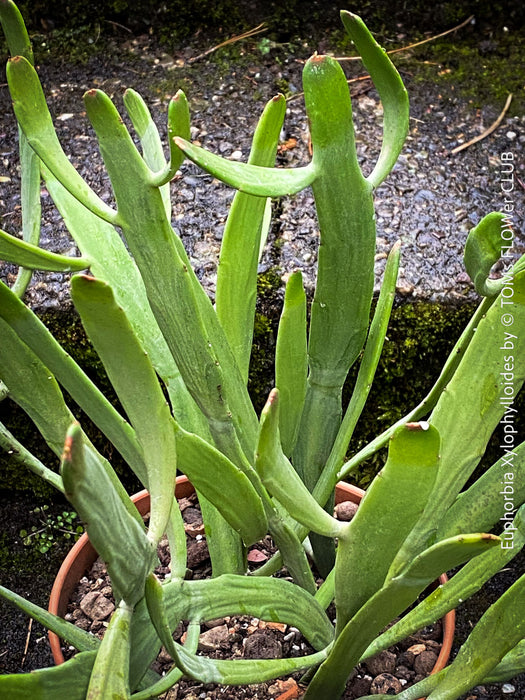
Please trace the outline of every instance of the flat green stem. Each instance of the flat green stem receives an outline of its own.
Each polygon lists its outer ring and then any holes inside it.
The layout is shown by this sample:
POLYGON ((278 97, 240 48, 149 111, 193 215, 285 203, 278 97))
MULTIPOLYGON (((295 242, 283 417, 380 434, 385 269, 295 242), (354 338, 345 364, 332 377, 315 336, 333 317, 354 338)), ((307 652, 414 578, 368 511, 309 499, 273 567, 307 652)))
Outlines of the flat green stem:
POLYGON ((403 424, 419 420, 432 410, 460 363, 480 321, 494 302, 494 298, 486 298, 481 303, 449 355, 437 381, 427 395, 416 407, 373 440, 349 460, 345 462, 337 475, 337 480, 341 480, 349 476, 360 464, 386 445, 393 433, 403 424))
MULTIPOLYGON (((231 205, 222 240, 217 276, 216 305, 217 315, 235 357, 243 378, 247 383, 252 342, 257 286, 257 271, 261 238, 265 238, 267 233, 263 229, 267 204, 267 199, 237 192, 231 205)), ((286 108, 286 101, 282 95, 271 100, 266 106, 255 131, 248 163, 265 167, 274 165, 278 142, 286 108)))
POLYGON ((400 256, 400 242, 393 246, 388 258, 383 283, 369 332, 355 385, 344 418, 325 467, 313 491, 313 495, 320 504, 324 504, 332 493, 338 480, 338 473, 343 461, 356 425, 366 402, 375 374, 385 339, 395 294, 396 285, 400 256))
POLYGON ((72 194, 94 213, 110 223, 118 223, 118 214, 94 193, 75 169, 60 146, 37 73, 28 61, 22 57, 18 56, 8 61, 7 72, 8 81, 16 117, 30 144, 39 157, 72 194))
POLYGON ((59 491, 64 494, 64 488, 60 475, 48 468, 28 450, 8 431, 4 425, 0 422, 0 448, 6 451, 9 456, 23 466, 29 469, 35 474, 41 477, 59 491))
POLYGON ((359 16, 343 10, 341 16, 344 26, 354 43, 367 69, 378 92, 383 105, 383 141, 379 158, 372 172, 367 179, 375 188, 387 177, 394 166, 400 153, 406 138, 409 126, 409 105, 407 92, 397 71, 386 52, 379 46, 359 16))

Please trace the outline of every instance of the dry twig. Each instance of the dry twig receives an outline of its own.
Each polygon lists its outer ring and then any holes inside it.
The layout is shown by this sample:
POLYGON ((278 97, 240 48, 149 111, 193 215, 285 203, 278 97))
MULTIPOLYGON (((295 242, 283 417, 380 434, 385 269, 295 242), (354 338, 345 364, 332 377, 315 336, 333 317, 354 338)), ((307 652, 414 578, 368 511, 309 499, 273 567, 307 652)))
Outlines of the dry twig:
POLYGON ((33 618, 29 619, 28 629, 23 656, 21 662, 21 667, 23 667, 27 654, 29 645, 32 628, 33 618))
POLYGON ((105 19, 104 22, 108 23, 117 28, 118 28, 122 29, 131 34, 133 33, 131 29, 122 24, 115 21, 105 19))
POLYGON ((489 127, 482 133, 474 138, 456 147, 450 151, 451 154, 455 154, 465 149, 471 145, 480 141, 489 135, 497 129, 501 123, 511 103, 513 95, 509 93, 504 107, 501 113, 493 124, 489 127))
POLYGON ((249 38, 267 30, 267 25, 263 22, 256 27, 241 34, 230 38, 219 44, 209 49, 203 53, 195 57, 189 58, 188 63, 193 63, 207 56, 213 52, 225 46, 247 38, 249 38))
MULTIPOLYGON (((474 19, 474 15, 471 15, 459 25, 439 34, 420 41, 406 46, 391 50, 386 52, 389 55, 408 50, 435 40, 458 30, 469 24, 474 19)), ((335 60, 342 61, 352 61, 361 60, 361 56, 355 56, 353 57, 336 57, 335 60)))
MULTIPOLYGON (((439 34, 418 42, 402 47, 388 51, 387 54, 392 54, 408 50, 421 45, 435 40, 460 29, 469 23, 474 19, 474 15, 471 15, 460 24, 453 28, 439 34)), ((347 61, 354 61, 361 60, 361 56, 356 56, 352 57, 334 57, 334 59, 340 62, 347 61)), ((348 80, 346 81, 350 84, 354 82, 370 79, 369 74, 348 80)), ((287 99, 288 102, 292 101, 301 97, 304 93, 300 92, 292 96, 287 99)))

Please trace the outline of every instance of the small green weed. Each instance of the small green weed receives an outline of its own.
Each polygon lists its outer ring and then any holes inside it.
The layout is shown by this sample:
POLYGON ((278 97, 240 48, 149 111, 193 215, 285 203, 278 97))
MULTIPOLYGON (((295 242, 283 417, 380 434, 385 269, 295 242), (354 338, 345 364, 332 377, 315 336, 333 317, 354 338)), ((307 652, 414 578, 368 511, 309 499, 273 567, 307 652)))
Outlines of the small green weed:
POLYGON ((78 517, 75 511, 62 511, 62 513, 57 515, 48 514, 49 506, 45 505, 34 509, 32 513, 39 515, 39 526, 33 525, 29 530, 23 529, 19 533, 23 540, 24 545, 30 547, 43 554, 47 552, 50 548, 54 546, 61 540, 71 540, 76 542, 83 533, 85 529, 78 522, 78 517))

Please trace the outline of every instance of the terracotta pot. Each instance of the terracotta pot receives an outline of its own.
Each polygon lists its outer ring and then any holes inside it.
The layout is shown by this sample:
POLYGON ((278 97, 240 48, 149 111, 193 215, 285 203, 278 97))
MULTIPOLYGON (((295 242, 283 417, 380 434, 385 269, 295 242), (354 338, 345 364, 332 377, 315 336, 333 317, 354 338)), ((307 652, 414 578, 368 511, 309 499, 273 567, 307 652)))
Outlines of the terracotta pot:
MULTIPOLYGON (((68 603, 79 581, 96 560, 98 555, 89 540, 87 534, 83 534, 79 539, 66 557, 57 575, 52 589, 48 608, 51 613, 64 617, 67 611, 68 603)), ((443 632, 443 640, 440 654, 431 673, 436 673, 446 666, 451 651, 454 634, 455 620, 455 611, 451 611, 442 618, 443 632)), ((348 483, 341 482, 336 486, 335 504, 345 501, 352 501, 358 505, 364 495, 364 491, 348 483)), ((144 490, 134 495, 132 499, 141 515, 149 513, 150 504, 148 491, 144 490)), ((59 637, 50 631, 48 635, 54 660, 57 665, 64 662, 64 658, 59 637)), ((177 477, 176 493, 178 498, 188 497, 194 493, 194 488, 185 476, 177 477)), ((299 697, 301 692, 298 686, 289 688, 275 700, 289 700, 299 697)), ((439 584, 444 584, 448 579, 445 573, 439 577, 439 584)))
MULTIPOLYGON (((51 591, 48 608, 49 612, 64 618, 69 601, 79 581, 95 562, 98 555, 85 532, 74 545, 64 560, 58 572, 51 591)), ((150 506, 149 494, 147 490, 143 490, 132 496, 132 500, 135 504, 142 517, 149 512, 150 506)), ((56 665, 63 663, 65 659, 62 652, 60 638, 52 632, 48 632, 49 641, 54 660, 56 665)), ((179 476, 176 480, 176 489, 177 499, 191 496, 194 492, 193 486, 185 476, 179 476)))

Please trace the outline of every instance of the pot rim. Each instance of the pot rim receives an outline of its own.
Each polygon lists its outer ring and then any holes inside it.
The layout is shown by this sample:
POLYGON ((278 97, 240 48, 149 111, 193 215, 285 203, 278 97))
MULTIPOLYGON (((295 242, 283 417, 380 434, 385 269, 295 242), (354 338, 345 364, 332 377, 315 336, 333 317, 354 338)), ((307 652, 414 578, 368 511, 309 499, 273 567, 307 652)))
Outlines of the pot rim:
MULTIPOLYGON (((48 610, 53 614, 64 617, 67 609, 67 605, 75 587, 85 573, 86 569, 90 567, 98 556, 88 537, 85 532, 74 545, 65 558, 56 576, 50 595, 48 610)), ((442 619, 442 641, 441 650, 435 665, 430 675, 437 673, 446 666, 451 653, 454 636, 456 611, 451 609, 442 619)), ((365 493, 362 489, 346 482, 339 482, 336 487, 335 504, 348 500, 358 504, 363 497, 365 493)), ((48 637, 54 661, 57 666, 65 661, 62 651, 60 638, 54 632, 48 631, 48 637)), ((176 492, 178 498, 187 497, 195 491, 186 475, 181 475, 176 478, 176 492)), ((136 504, 141 515, 145 515, 149 509, 149 494, 147 490, 143 490, 132 496, 132 501, 136 504)), ((283 700, 294 697, 288 689, 283 695, 279 696, 275 700, 283 700)), ((444 573, 438 579, 440 586, 448 581, 448 576, 444 573)))

